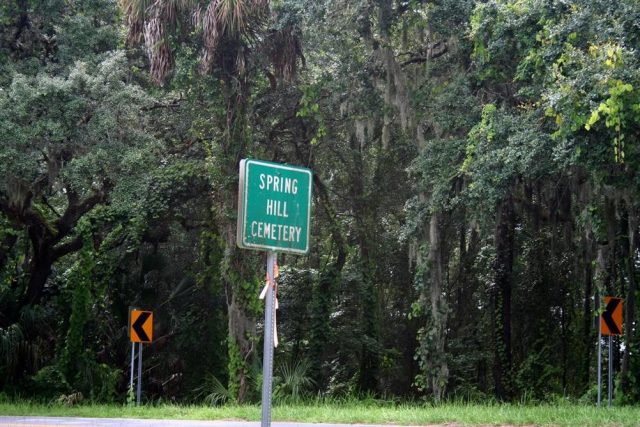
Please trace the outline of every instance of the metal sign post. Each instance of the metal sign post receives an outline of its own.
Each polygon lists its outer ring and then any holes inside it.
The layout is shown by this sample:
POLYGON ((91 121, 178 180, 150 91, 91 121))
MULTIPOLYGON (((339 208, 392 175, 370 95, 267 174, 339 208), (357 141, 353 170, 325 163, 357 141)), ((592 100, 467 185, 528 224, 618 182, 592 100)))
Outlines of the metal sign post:
POLYGON ((153 312, 135 309, 131 309, 129 317, 129 335, 132 343, 131 366, 131 377, 130 388, 133 389, 134 356, 135 350, 135 343, 139 343, 138 350, 138 372, 137 377, 136 400, 137 405, 140 405, 141 399, 142 365, 142 351, 143 343, 151 343, 153 340, 153 312))
POLYGON ((612 405, 613 385, 613 362, 612 339, 612 335, 609 335, 608 344, 608 406, 611 407, 612 405))
POLYGON ((142 351, 143 343, 139 341, 138 362, 138 376, 137 383, 136 402, 138 406, 140 405, 141 397, 141 393, 142 371, 142 351))
MULTIPOLYGON (((134 372, 135 350, 135 342, 131 341, 130 326, 127 330, 127 333, 130 339, 131 343, 131 352, 130 375, 130 381, 129 390, 127 396, 133 391, 134 381, 134 372)), ((136 307, 131 307, 130 305, 128 313, 128 324, 131 325, 131 314, 133 310, 136 310, 136 307)))
MULTIPOLYGON (((597 406, 600 407, 601 405, 601 398, 602 376, 601 360, 602 358, 602 322, 598 318, 598 345, 597 368, 597 379, 598 383, 597 390, 597 406)), ((599 307, 600 302, 599 301, 599 295, 596 295, 596 307, 599 307)))
POLYGON ((269 427, 271 423, 271 410, 274 346, 277 346, 277 335, 275 329, 275 312, 277 308, 276 288, 275 284, 277 259, 276 251, 297 254, 306 254, 309 250, 311 200, 313 175, 310 169, 270 162, 248 159, 242 159, 239 166, 238 215, 236 244, 241 248, 267 251, 267 282, 260 296, 261 300, 266 296, 264 332, 262 401, 262 427, 269 427))
POLYGON ((602 369, 601 365, 602 351, 602 346, 601 342, 602 336, 601 330, 599 327, 598 336, 598 349, 597 376, 598 380, 597 399, 597 406, 600 407, 601 405, 601 397, 602 377, 602 369))
POLYGON ((261 427, 271 427, 271 421, 272 385, 273 377, 274 334, 275 307, 276 293, 273 285, 275 278, 275 267, 277 254, 273 251, 267 252, 267 287, 264 328, 263 373, 262 396, 262 408, 261 427))
POLYGON ((132 392, 133 388, 134 378, 134 370, 135 350, 135 344, 133 341, 131 344, 131 356, 130 377, 130 383, 129 392, 132 392))

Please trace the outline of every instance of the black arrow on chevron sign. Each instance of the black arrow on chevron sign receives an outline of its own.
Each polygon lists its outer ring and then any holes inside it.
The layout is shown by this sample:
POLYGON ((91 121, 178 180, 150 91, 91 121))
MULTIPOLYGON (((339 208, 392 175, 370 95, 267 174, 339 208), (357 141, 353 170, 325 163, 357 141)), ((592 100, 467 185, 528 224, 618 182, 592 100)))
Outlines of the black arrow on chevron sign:
POLYGON ((142 312, 136 320, 132 325, 132 328, 139 337, 140 341, 145 342, 151 341, 150 340, 143 328, 143 326, 151 315, 151 312, 142 312))
POLYGON ((620 299, 615 298, 611 298, 608 303, 606 307, 604 312, 602 313, 602 317, 607 326, 612 334, 615 335, 622 334, 612 317, 617 307, 620 303, 620 299))

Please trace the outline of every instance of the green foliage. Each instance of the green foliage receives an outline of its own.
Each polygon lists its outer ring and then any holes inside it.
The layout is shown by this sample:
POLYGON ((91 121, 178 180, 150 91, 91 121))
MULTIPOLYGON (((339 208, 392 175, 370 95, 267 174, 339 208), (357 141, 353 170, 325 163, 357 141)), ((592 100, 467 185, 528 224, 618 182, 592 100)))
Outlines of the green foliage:
MULTIPOLYGON (((244 156, 304 165, 314 170, 313 246, 308 256, 281 255, 279 341, 276 362, 276 400, 296 403, 316 393, 324 398, 364 396, 374 405, 388 399, 448 398, 477 401, 506 395, 524 403, 593 396, 593 293, 604 292, 630 297, 631 275, 637 275, 638 169, 640 8, 635 0, 577 0, 570 2, 533 0, 368 2, 281 0, 250 11, 215 2, 146 2, 100 0, 6 0, 0 6, 0 391, 75 404, 80 400, 108 401, 125 397, 126 322, 129 305, 147 306, 156 312, 158 341, 146 353, 145 392, 151 399, 220 403, 258 400, 260 382, 258 320, 262 314, 263 258, 235 248, 237 163, 244 156), (151 87, 151 79, 162 80, 172 70, 172 78, 161 87, 151 87), (134 46, 144 35, 148 50, 134 46), (145 53, 150 55, 152 78, 147 72, 145 53), (122 18, 130 31, 125 44, 122 18)), ((638 327, 623 337, 629 364, 617 390, 618 404, 638 402, 638 327)))
POLYGON ((625 134, 622 129, 630 127, 631 123, 640 124, 640 97, 631 84, 625 84, 621 81, 615 80, 609 83, 612 85, 609 90, 610 97, 599 105, 596 110, 592 111, 591 115, 584 126, 588 132, 594 125, 600 121, 602 115, 605 119, 605 124, 607 128, 613 128, 616 134, 613 139, 614 160, 619 163, 624 163, 625 155, 624 143, 625 134))
POLYGON ((88 396, 92 401, 103 402, 113 402, 118 393, 118 387, 122 379, 122 370, 108 365, 104 363, 98 363, 91 359, 84 374, 88 377, 84 381, 86 385, 84 386, 90 390, 88 396))
POLYGON ((312 145, 317 145, 322 138, 326 136, 327 130, 322 114, 320 112, 320 106, 316 101, 321 88, 311 85, 306 87, 302 87, 303 94, 300 100, 300 106, 296 113, 296 117, 313 119, 317 124, 316 134, 311 138, 310 143, 312 145))
POLYGON ((57 398, 61 395, 70 393, 72 388, 67 381, 64 373, 55 365, 50 365, 41 369, 31 378, 30 393, 33 395, 46 401, 50 401, 57 398))
POLYGON ((296 403, 301 401, 307 394, 313 385, 313 381, 309 374, 310 363, 305 360, 299 360, 294 362, 279 364, 274 375, 273 398, 275 402, 288 403, 296 403))
MULTIPOLYGON (((80 216, 85 215, 95 206, 110 200, 111 209, 95 210, 99 233, 112 227, 122 219, 122 213, 142 210, 140 195, 151 176, 146 172, 159 161, 160 146, 154 138, 146 132, 140 109, 150 102, 150 98, 137 86, 127 83, 126 60, 122 52, 111 52, 96 67, 79 61, 70 72, 62 77, 40 74, 34 78, 16 74, 10 87, 0 93, 0 127, 3 131, 0 174, 3 178, 0 188, 0 199, 16 230, 27 229, 30 222, 24 218, 32 214, 43 224, 54 243, 70 235, 79 238, 74 228, 80 216), (23 206, 25 214, 16 206, 23 206)), ((53 252, 52 246, 46 251, 53 252)))
POLYGON ((240 386, 239 379, 247 376, 247 366, 241 355, 236 342, 231 338, 227 340, 228 350, 227 354, 229 359, 227 370, 229 374, 229 382, 226 389, 231 396, 237 397, 240 386))
POLYGON ((515 385, 522 393, 535 401, 544 401, 549 395, 556 394, 561 394, 563 391, 557 380, 561 375, 560 369, 552 363, 553 358, 551 352, 551 347, 543 345, 536 345, 537 351, 530 353, 520 365, 518 371, 515 375, 515 385))
MULTIPOLYGON (((418 361, 419 373, 415 376, 413 384, 421 393, 429 396, 436 387, 444 390, 447 384, 447 377, 446 370, 448 354, 440 350, 440 326, 436 319, 442 318, 448 314, 449 309, 443 300, 432 303, 429 298, 431 294, 430 288, 435 285, 429 281, 429 269, 438 267, 422 261, 416 269, 414 284, 419 293, 420 297, 412 306, 411 316, 423 320, 422 325, 417 332, 418 345, 414 358, 418 361)), ((420 248, 422 260, 427 258, 429 248, 425 245, 420 248)), ((440 398, 436 396, 436 400, 440 398)))
POLYGON ((232 402, 237 394, 237 390, 234 394, 229 388, 224 386, 220 380, 215 375, 208 375, 201 386, 196 389, 196 399, 202 399, 205 404, 213 406, 224 404, 228 402, 232 402))
MULTIPOLYGON (((42 306, 27 306, 20 310, 17 321, 0 329, 0 370, 2 377, 1 383, 6 389, 18 392, 21 385, 22 376, 26 373, 31 374, 39 370, 49 357, 45 338, 51 331, 49 314, 42 306)), ((5 299, 10 299, 10 295, 5 295, 5 299)), ((8 301, 3 301, 6 305, 8 301)))
POLYGON ((637 6, 631 2, 621 2, 613 6, 607 2, 597 2, 570 8, 569 13, 561 19, 554 17, 547 20, 544 35, 540 35, 542 55, 552 58, 553 62, 546 69, 547 88, 543 94, 543 101, 550 116, 555 116, 557 129, 554 135, 558 138, 572 138, 588 131, 585 142, 578 140, 575 147, 587 161, 611 160, 623 164, 625 157, 625 136, 638 127, 638 95, 634 88, 638 85, 637 56, 627 48, 638 37, 635 31, 626 31, 631 21, 637 16, 637 6), (607 140, 613 147, 608 151, 614 155, 595 160, 600 155, 598 145, 607 140), (602 117, 604 126, 599 126, 602 117))
POLYGON ((103 52, 113 51, 120 47, 119 38, 119 29, 117 25, 118 16, 113 10, 113 2, 106 0, 79 2, 75 5, 75 14, 62 15, 60 24, 55 27, 57 46, 57 62, 64 64, 71 64, 79 57, 86 61, 97 62, 103 57, 103 52))
POLYGON ((533 0, 523 1, 503 1, 477 2, 470 18, 470 36, 473 42, 473 50, 472 57, 478 65, 478 78, 482 80, 511 84, 517 75, 522 75, 522 71, 518 69, 520 62, 530 54, 535 42, 535 35, 539 30, 541 24, 545 22, 546 9, 544 2, 533 0))
POLYGON ((90 320, 94 288, 93 284, 96 262, 91 240, 86 233, 83 247, 79 253, 79 260, 69 269, 66 279, 68 286, 72 288, 71 314, 64 347, 59 362, 60 371, 64 376, 64 384, 68 383, 71 390, 80 391, 85 397, 98 401, 111 401, 116 395, 116 386, 120 380, 121 370, 104 364, 97 362, 88 342, 87 325, 90 320))
POLYGON ((82 359, 85 355, 85 326, 89 318, 91 303, 91 292, 92 274, 95 267, 94 256, 89 245, 92 243, 85 236, 83 248, 80 252, 80 259, 70 270, 67 277, 68 284, 73 287, 73 294, 69 327, 66 337, 64 350, 61 356, 60 363, 61 370, 71 384, 77 384, 76 378, 84 368, 82 359))
POLYGON ((419 329, 417 337, 419 344, 416 350, 416 355, 421 373, 416 374, 413 384, 422 394, 429 395, 432 389, 434 382, 437 382, 437 386, 444 389, 447 384, 444 380, 445 377, 437 375, 440 367, 446 360, 447 354, 437 351, 436 328, 433 322, 427 322, 427 325, 419 329))

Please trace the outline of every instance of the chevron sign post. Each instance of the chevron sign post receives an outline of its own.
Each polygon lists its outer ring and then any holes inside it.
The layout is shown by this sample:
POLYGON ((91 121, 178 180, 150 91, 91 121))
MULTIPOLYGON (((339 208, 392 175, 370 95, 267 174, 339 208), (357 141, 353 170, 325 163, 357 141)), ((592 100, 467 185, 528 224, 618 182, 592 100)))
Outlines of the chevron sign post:
POLYGON ((604 296, 604 309, 599 317, 598 356, 598 390, 597 405, 600 406, 601 402, 602 369, 601 365, 602 353, 602 336, 608 336, 608 406, 612 407, 613 389, 613 341, 612 337, 622 335, 623 331, 623 299, 618 297, 604 296))
POLYGON ((133 389, 134 368, 135 348, 136 343, 138 343, 138 369, 136 397, 136 403, 140 406, 141 396, 142 359, 142 349, 143 343, 151 343, 153 340, 153 312, 131 308, 129 315, 129 334, 132 345, 131 354, 131 366, 130 389, 133 389))

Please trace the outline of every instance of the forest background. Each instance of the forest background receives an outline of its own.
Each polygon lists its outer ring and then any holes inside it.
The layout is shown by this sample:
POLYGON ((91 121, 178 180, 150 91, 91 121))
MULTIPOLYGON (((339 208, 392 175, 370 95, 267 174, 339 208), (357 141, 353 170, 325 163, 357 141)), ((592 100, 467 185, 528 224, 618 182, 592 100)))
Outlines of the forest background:
POLYGON ((276 398, 368 396, 390 399, 551 400, 559 397, 595 401, 597 318, 604 294, 625 298, 624 335, 614 338, 615 395, 617 404, 640 402, 640 332, 637 325, 640 133, 640 4, 635 0, 410 0, 4 0, 0 5, 0 390, 3 396, 49 400, 74 396, 95 401, 124 401, 127 395, 130 345, 126 327, 129 306, 154 310, 155 342, 145 348, 144 390, 146 400, 213 403, 259 401, 261 377, 261 324, 265 254, 235 247, 238 160, 247 157, 307 166, 314 172, 311 249, 307 256, 280 255, 276 398))

